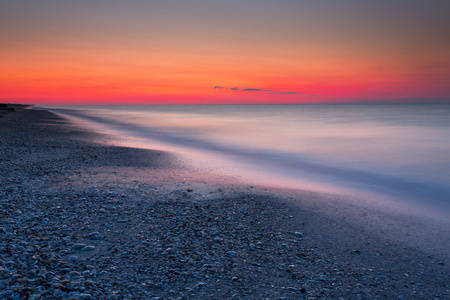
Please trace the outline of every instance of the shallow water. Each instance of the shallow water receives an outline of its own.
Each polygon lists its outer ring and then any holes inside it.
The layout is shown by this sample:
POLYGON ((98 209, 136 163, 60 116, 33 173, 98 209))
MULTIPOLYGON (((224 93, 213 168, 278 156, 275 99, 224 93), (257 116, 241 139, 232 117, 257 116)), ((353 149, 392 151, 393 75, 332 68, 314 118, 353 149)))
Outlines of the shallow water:
POLYGON ((100 125, 106 130, 139 139, 154 147, 170 147, 208 158, 215 170, 233 173, 242 177, 255 178, 273 183, 282 182, 297 188, 313 187, 368 191, 419 202, 423 205, 450 210, 450 105, 349 105, 245 105, 177 106, 84 106, 44 107, 55 112, 100 125))

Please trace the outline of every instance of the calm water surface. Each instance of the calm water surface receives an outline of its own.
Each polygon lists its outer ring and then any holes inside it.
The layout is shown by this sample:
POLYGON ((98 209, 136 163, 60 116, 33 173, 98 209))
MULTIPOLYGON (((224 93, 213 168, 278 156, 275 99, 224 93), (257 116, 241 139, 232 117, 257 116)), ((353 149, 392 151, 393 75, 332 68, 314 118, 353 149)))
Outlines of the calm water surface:
POLYGON ((450 105, 416 105, 260 105, 166 106, 85 106, 45 107, 53 111, 99 125, 113 132, 147 141, 155 145, 167 145, 180 150, 225 160, 218 165, 226 169, 227 164, 239 166, 234 172, 243 174, 239 168, 259 174, 260 178, 290 182, 301 188, 307 182, 362 191, 371 191, 419 201, 426 205, 437 206, 450 211, 450 105))

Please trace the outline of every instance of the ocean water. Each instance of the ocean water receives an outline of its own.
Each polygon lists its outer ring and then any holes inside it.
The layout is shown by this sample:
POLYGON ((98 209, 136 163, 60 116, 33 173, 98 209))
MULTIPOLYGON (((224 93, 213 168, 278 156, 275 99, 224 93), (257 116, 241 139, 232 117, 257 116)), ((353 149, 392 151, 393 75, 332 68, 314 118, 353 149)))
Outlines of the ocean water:
POLYGON ((450 105, 442 104, 430 105, 416 104, 362 105, 341 104, 337 105, 252 105, 168 106, 82 106, 44 107, 52 111, 88 123, 111 133, 134 139, 136 146, 165 149, 206 159, 201 165, 212 170, 238 176, 244 180, 263 182, 267 184, 284 184, 292 188, 342 190, 374 193, 417 203, 450 212, 450 105))

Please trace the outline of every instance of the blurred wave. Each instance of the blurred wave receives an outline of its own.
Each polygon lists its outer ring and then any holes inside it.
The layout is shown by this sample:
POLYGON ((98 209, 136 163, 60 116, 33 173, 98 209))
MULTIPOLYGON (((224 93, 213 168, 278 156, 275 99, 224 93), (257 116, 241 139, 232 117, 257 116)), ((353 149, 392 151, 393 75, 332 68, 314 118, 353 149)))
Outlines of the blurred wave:
POLYGON ((160 142, 200 152, 207 151, 250 166, 264 166, 274 174, 291 178, 304 178, 314 181, 363 190, 369 190, 423 200, 432 205, 440 205, 450 210, 450 105, 257 105, 241 106, 132 106, 46 107, 51 111, 71 117, 79 118, 108 128, 126 135, 160 142))

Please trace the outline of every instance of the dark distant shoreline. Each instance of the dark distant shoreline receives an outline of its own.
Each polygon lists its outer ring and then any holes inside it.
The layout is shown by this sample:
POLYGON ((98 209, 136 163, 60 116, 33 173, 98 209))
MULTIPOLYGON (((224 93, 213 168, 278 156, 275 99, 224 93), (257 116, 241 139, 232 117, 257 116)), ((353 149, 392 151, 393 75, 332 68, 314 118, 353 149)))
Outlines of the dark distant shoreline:
POLYGON ((14 112, 16 108, 21 107, 21 108, 26 106, 18 105, 14 105, 10 104, 0 103, 0 117, 3 114, 10 112, 14 112))
MULTIPOLYGON (((294 105, 303 106, 328 106, 326 105, 346 106, 350 105, 363 106, 367 105, 371 106, 394 105, 392 106, 401 105, 419 105, 417 106, 426 105, 450 105, 450 101, 446 100, 445 101, 429 102, 363 102, 350 102, 328 103, 230 103, 221 103, 199 104, 180 103, 176 104, 156 104, 148 103, 144 104, 140 103, 129 103, 125 104, 109 103, 85 104, 68 104, 60 105, 62 104, 42 105, 45 106, 53 106, 51 105, 60 106, 117 106, 290 106, 294 105)), ((31 105, 13 104, 9 105, 14 105, 26 107, 38 106, 40 105, 29 104, 31 105)))
POLYGON ((357 206, 343 206, 338 200, 307 192, 286 192, 242 185, 229 179, 197 173, 180 164, 175 155, 167 152, 113 146, 113 138, 84 130, 48 111, 27 109, 28 105, 8 105, 0 120, 0 169, 2 214, 0 218, 0 294, 2 298, 14 297, 94 299, 151 298, 172 299, 271 299, 283 297, 287 299, 337 298, 354 299, 445 299, 450 297, 448 255, 438 250, 431 252, 424 246, 404 243, 399 233, 419 236, 419 232, 408 228, 410 221, 391 218, 357 206))

